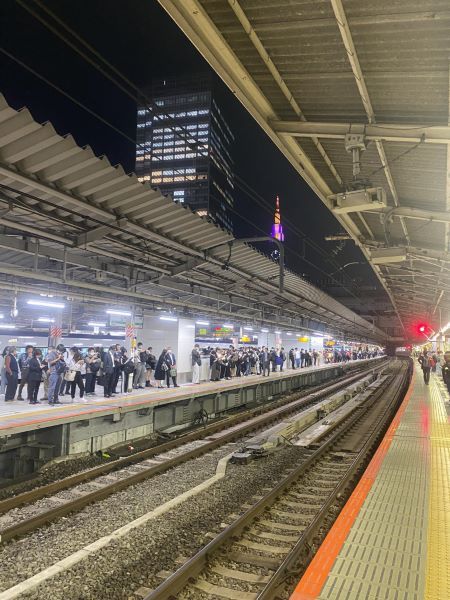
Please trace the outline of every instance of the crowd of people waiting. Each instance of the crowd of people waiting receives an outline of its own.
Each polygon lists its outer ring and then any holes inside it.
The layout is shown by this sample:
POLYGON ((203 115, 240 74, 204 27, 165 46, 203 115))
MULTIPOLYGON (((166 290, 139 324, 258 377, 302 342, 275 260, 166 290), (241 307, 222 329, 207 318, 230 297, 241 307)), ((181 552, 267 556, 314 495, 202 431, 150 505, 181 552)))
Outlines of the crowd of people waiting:
POLYGON ((27 399, 30 404, 39 404, 39 390, 42 382, 44 389, 43 399, 51 405, 61 404, 59 396, 70 395, 73 401, 78 388, 80 398, 96 396, 96 384, 102 385, 104 398, 109 398, 121 392, 149 387, 163 387, 163 381, 169 388, 171 383, 177 388, 176 358, 170 347, 165 348, 157 360, 150 346, 146 350, 140 342, 136 349, 128 353, 127 349, 119 344, 113 345, 105 349, 90 347, 84 355, 77 346, 66 350, 63 344, 48 348, 47 355, 43 356, 41 350, 31 345, 26 346, 25 351, 19 357, 15 346, 6 347, 2 353, 3 361, 0 378, 0 394, 5 393, 5 403, 15 400, 24 401, 24 390, 26 385, 27 399), (122 389, 118 390, 119 380, 122 389))
MULTIPOLYGON (((30 404, 40 404, 39 393, 42 383, 44 388, 43 399, 51 405, 61 404, 59 397, 68 395, 74 400, 77 390, 81 399, 96 396, 96 385, 103 386, 103 397, 109 398, 119 393, 150 387, 179 387, 177 381, 177 363, 175 355, 170 347, 164 348, 157 359, 151 347, 145 348, 142 343, 138 343, 136 349, 129 351, 118 343, 107 348, 89 347, 84 354, 79 347, 65 348, 63 344, 49 348, 44 357, 40 349, 29 344, 19 357, 15 346, 6 347, 2 353, 3 361, 0 378, 0 394, 4 393, 6 403, 15 400, 24 401, 24 390, 26 385, 27 399, 30 404)), ((202 348, 196 343, 191 353, 192 384, 200 383, 200 370, 202 366, 202 356, 209 360, 209 377, 203 378, 212 381, 252 375, 269 376, 271 372, 281 371, 288 367, 294 369, 372 357, 377 354, 361 347, 358 351, 301 349, 292 348, 287 352, 282 348, 254 347, 202 348)))
MULTIPOLYGON (((352 360, 374 357, 378 354, 362 348, 354 351, 344 350, 324 350, 291 348, 287 353, 284 348, 252 347, 235 348, 232 344, 227 348, 207 348, 202 352, 209 354, 210 368, 210 381, 216 381, 223 379, 230 379, 234 377, 255 375, 269 376, 271 372, 282 371, 286 368, 297 369, 325 364, 345 362, 352 360)), ((193 382, 198 383, 194 368, 200 354, 200 349, 197 344, 192 352, 193 382)))

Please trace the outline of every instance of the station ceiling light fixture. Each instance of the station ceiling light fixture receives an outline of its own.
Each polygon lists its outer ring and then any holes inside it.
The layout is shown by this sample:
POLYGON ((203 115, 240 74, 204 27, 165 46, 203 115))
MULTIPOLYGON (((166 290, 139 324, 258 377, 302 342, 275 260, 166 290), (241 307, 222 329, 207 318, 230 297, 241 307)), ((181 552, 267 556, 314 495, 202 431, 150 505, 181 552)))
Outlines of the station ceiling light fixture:
POLYGON ((230 324, 223 324, 222 327, 226 329, 233 329, 234 327, 234 325, 230 324))
POLYGON ((0 324, 0 328, 5 329, 15 329, 16 327, 16 325, 12 324, 0 324))
POLYGON ((262 327, 261 332, 266 333, 270 332, 269 331, 268 329, 263 328, 262 327))
POLYGON ((175 317, 163 316, 159 316, 160 320, 168 321, 172 321, 175 322, 179 320, 175 317))
POLYGON ((53 308, 62 309, 65 307, 65 303, 55 302, 46 301, 44 300, 31 299, 27 301, 27 304, 31 306, 46 307, 53 308))
POLYGON ((39 317, 38 320, 39 322, 48 323, 54 323, 55 321, 55 319, 46 317, 39 317))
POLYGON ((273 333, 277 334, 281 334, 283 332, 279 331, 276 331, 273 333))
POLYGON ((244 327, 243 329, 246 331, 253 331, 253 328, 251 327, 244 327))
POLYGON ((118 310, 113 309, 109 309, 105 311, 107 312, 106 313, 111 315, 126 316, 131 316, 131 312, 118 310))
POLYGON ((206 326, 210 325, 210 323, 206 321, 196 321, 196 324, 200 325, 204 325, 206 326))
POLYGON ((88 326, 93 327, 105 327, 106 325, 106 323, 100 322, 88 322, 88 326))

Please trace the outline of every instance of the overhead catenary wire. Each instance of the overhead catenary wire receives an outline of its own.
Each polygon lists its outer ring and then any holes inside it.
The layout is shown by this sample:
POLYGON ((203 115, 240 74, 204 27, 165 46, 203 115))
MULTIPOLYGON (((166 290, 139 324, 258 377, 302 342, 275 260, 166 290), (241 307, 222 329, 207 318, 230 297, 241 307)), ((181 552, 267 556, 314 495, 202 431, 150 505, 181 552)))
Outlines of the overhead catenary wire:
MULTIPOLYGON (((168 121, 163 123, 187 144, 192 150, 197 151, 197 143, 189 143, 190 134, 159 107, 146 95, 144 91, 131 81, 99 52, 52 11, 39 0, 31 0, 99 61, 103 64, 103 66, 81 49, 63 33, 23 0, 16 0, 19 4, 87 62, 138 104, 146 105, 149 110, 156 110, 166 116, 168 121), (106 71, 104 67, 112 71, 113 75, 106 71)), ((332 259, 329 254, 295 225, 285 218, 284 223, 323 257, 335 267, 339 266, 338 262, 332 259)), ((253 194, 252 199, 259 197, 259 204, 264 203, 263 208, 272 214, 273 209, 243 180, 238 176, 234 176, 241 181, 236 181, 236 186, 249 195, 249 189, 253 194)), ((108 122, 89 108, 85 107, 88 112, 119 133, 118 128, 108 122)), ((330 276, 313 262, 306 260, 304 256, 295 253, 302 259, 328 277, 330 276)), ((79 106, 84 105, 56 86, 49 83, 56 89, 71 99, 79 106)), ((153 148, 149 151, 148 147, 145 151, 157 156, 158 152, 153 148)), ((333 280, 345 290, 349 291, 340 281, 333 280)), ((132 141, 128 135, 121 132, 127 140, 132 141)), ((143 146, 134 141, 134 146, 143 146)), ((35 71, 25 66, 29 70, 35 71)))

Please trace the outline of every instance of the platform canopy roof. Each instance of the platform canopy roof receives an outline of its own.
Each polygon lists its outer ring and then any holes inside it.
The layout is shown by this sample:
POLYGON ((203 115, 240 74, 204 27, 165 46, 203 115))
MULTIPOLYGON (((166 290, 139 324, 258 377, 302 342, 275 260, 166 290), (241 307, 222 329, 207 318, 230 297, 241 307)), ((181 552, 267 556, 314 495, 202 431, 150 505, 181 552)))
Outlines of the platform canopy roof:
POLYGON ((449 225, 450 219, 449 92, 450 7, 447 0, 199 0, 158 0, 329 209, 334 211, 341 226, 362 250, 390 297, 398 317, 398 322, 407 332, 415 320, 430 317, 437 323, 438 306, 450 321, 450 264, 449 225), (363 133, 366 149, 361 154, 363 176, 374 187, 384 188, 387 207, 365 208, 337 214, 332 196, 346 189, 353 180, 352 155, 345 148, 346 133, 363 133))
POLYGON ((309 328, 322 332, 339 334, 362 340, 383 341, 386 336, 382 331, 292 272, 286 270, 282 292, 279 285, 279 264, 250 245, 236 242, 230 234, 138 180, 134 174, 126 174, 121 167, 111 165, 106 157, 96 157, 89 147, 80 148, 70 135, 60 136, 49 123, 38 124, 26 108, 18 111, 9 106, 4 97, 0 97, 0 286, 2 295, 31 291, 64 293, 69 297, 93 305, 100 303, 134 304, 148 310, 167 309, 188 316, 211 316, 225 319, 236 318, 236 322, 262 324, 303 330, 309 328))

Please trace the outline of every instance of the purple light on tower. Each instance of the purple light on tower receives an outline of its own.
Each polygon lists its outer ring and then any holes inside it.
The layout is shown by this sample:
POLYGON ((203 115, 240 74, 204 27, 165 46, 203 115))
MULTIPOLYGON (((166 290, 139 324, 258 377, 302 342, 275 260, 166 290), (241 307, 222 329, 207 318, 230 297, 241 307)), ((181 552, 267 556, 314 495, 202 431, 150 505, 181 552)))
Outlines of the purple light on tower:
POLYGON ((281 223, 280 207, 279 202, 279 198, 277 195, 276 202, 276 207, 274 217, 274 223, 272 227, 271 236, 276 239, 283 242, 284 238, 283 227, 281 223))

